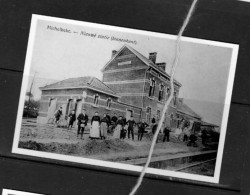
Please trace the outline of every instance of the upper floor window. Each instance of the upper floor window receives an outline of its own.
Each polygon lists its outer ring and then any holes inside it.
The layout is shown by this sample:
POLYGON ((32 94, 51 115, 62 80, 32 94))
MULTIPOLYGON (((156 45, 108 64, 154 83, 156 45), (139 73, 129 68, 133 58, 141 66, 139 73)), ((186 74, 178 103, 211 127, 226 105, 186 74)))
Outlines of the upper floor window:
POLYGON ((107 105, 106 105, 109 110, 111 106, 111 98, 108 98, 107 101, 107 105))
POLYGON ((173 102, 175 106, 176 105, 177 97, 177 92, 178 91, 174 90, 173 102))
POLYGON ((156 84, 154 77, 152 78, 150 78, 150 85, 149 92, 149 96, 153 96, 154 95, 155 87, 155 82, 156 84))
POLYGON ((123 65, 127 65, 131 64, 131 61, 124 61, 122 62, 118 62, 118 66, 123 65))
POLYGON ((170 94, 170 87, 167 87, 166 92, 166 100, 169 98, 170 94))
POLYGON ((159 86, 159 94, 158 99, 160 102, 163 98, 163 96, 164 86, 162 82, 159 86))
POLYGON ((96 105, 97 107, 99 100, 99 96, 100 95, 96 94, 94 96, 94 105, 96 105))

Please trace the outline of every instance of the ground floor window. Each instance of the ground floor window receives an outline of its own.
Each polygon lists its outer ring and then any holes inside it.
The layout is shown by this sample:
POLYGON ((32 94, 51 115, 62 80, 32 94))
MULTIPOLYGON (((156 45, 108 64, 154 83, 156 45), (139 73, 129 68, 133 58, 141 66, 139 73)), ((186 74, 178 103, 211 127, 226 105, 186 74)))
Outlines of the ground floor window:
POLYGON ((69 99, 66 107, 66 113, 64 114, 69 115, 72 109, 73 99, 69 99))
POLYGON ((107 104, 106 106, 109 110, 111 106, 111 98, 109 98, 107 100, 107 104))
POLYGON ((170 115, 170 126, 173 127, 174 127, 174 116, 172 112, 170 115))
POLYGON ((150 124, 151 116, 151 108, 149 107, 147 107, 146 112, 146 121, 149 125, 150 124))
POLYGON ((100 95, 96 94, 94 96, 94 105, 96 105, 97 107, 99 100, 99 96, 100 95))
POLYGON ((157 121, 161 120, 160 119, 160 110, 157 110, 156 117, 157 117, 157 121))

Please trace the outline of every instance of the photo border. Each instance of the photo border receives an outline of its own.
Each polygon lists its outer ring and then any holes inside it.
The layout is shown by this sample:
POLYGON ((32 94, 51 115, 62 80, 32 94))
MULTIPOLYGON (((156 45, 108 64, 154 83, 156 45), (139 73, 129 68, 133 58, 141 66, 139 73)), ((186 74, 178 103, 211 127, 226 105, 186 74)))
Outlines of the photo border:
MULTIPOLYGON (((31 23, 26 57, 21 88, 21 90, 18 108, 16 124, 12 149, 12 153, 21 154, 31 156, 40 157, 84 164, 112 168, 137 172, 141 172, 143 167, 141 166, 132 165, 115 162, 110 162, 106 161, 66 155, 35 151, 27 149, 18 148, 18 144, 20 135, 25 96, 26 90, 28 85, 31 62, 33 51, 33 46, 35 42, 35 38, 38 20, 43 20, 53 22, 58 22, 68 24, 78 25, 103 29, 119 31, 129 33, 152 36, 162 38, 166 38, 176 40, 177 36, 173 35, 134 29, 114 26, 92 23, 60 18, 32 14, 32 18, 31 23)), ((187 37, 181 37, 181 41, 218 46, 232 49, 232 53, 230 66, 227 85, 221 127, 218 150, 217 153, 215 169, 213 177, 187 173, 152 168, 148 168, 146 172, 151 174, 192 180, 213 183, 219 183, 224 147, 231 101, 234 80, 239 46, 240 45, 234 44, 200 39, 187 37)))
POLYGON ((42 195, 44 194, 40 194, 28 192, 15 190, 5 189, 2 190, 2 195, 11 195, 9 194, 18 195, 42 195))

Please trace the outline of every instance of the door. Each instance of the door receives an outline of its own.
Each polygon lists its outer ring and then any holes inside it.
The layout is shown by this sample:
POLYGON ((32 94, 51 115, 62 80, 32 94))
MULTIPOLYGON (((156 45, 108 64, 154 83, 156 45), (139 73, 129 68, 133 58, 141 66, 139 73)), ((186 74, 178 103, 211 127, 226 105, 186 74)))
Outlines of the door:
POLYGON ((56 104, 57 100, 55 99, 51 99, 49 105, 47 116, 47 122, 49 122, 51 118, 52 120, 54 117, 54 116, 56 109, 56 104))
MULTIPOLYGON (((77 100, 75 109, 76 119, 81 112, 82 110, 82 100, 77 100)), ((73 127, 77 127, 77 120, 76 120, 73 125, 73 127)))
POLYGON ((126 121, 130 120, 131 117, 133 112, 131 111, 133 110, 127 110, 126 113, 126 121))
POLYGON ((82 100, 77 100, 75 111, 76 111, 75 114, 76 112, 76 117, 81 113, 82 107, 82 100))

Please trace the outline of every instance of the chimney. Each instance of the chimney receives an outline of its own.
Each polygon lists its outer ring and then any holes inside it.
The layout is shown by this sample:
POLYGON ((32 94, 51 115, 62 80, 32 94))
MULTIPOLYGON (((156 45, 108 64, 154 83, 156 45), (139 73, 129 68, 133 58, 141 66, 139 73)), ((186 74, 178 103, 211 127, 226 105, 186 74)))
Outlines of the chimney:
POLYGON ((112 56, 110 57, 112 57, 118 52, 116 50, 112 50, 112 56))
POLYGON ((154 64, 156 62, 157 52, 152 52, 150 53, 149 54, 149 60, 151 60, 154 64))
POLYGON ((166 71, 166 63, 164 62, 160 63, 156 63, 157 66, 163 70, 166 71))

